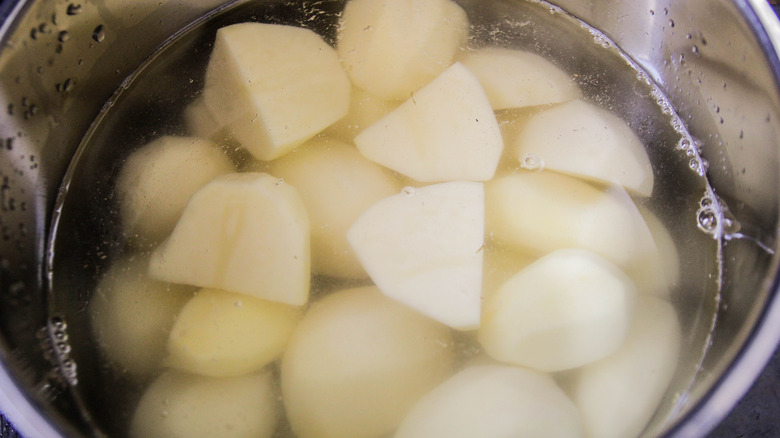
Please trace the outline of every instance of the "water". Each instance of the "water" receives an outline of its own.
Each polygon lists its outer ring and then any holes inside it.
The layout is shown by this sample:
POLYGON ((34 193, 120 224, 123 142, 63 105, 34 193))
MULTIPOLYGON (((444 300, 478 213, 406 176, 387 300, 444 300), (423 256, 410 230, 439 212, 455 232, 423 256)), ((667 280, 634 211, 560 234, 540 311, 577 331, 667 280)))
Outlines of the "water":
MULTIPOLYGON (((68 369, 68 380, 97 428, 113 436, 124 436, 136 402, 147 382, 133 379, 106 364, 92 338, 85 310, 98 280, 116 258, 129 251, 118 228, 119 212, 113 193, 113 184, 124 159, 135 149, 162 135, 188 135, 182 109, 199 97, 203 85, 205 68, 217 28, 235 23, 257 21, 300 26, 312 29, 333 44, 342 2, 335 0, 310 2, 283 1, 270 3, 246 2, 199 21, 175 37, 127 79, 106 106, 85 137, 66 176, 56 208, 49 262, 50 314, 60 322, 67 321, 68 345, 54 351, 67 350, 67 358, 78 370, 68 369)), ((695 139, 688 135, 665 96, 640 69, 603 34, 575 20, 557 8, 537 2, 513 3, 498 1, 488 9, 480 0, 461 1, 473 26, 469 44, 511 47, 538 52, 574 76, 586 99, 622 116, 646 145, 655 173, 654 197, 639 202, 655 213, 668 228, 680 254, 682 278, 671 296, 683 326, 684 340, 678 374, 659 412, 671 411, 675 393, 684 392, 694 377, 704 353, 715 313, 720 276, 717 244, 724 214, 703 176, 707 165, 699 156, 695 139)), ((315 276, 311 299, 341 288, 364 283, 315 276)), ((479 353, 465 335, 458 345, 464 357, 479 353)), ((529 169, 544 168, 538 157, 528 157, 520 166, 529 169)), ((103 29, 95 28, 94 41, 102 41, 103 29)), ((71 4, 67 14, 79 14, 79 5, 71 4)), ((283 436, 288 427, 280 426, 278 436, 283 436)), ((58 87, 67 90, 70 86, 67 80, 58 87)))

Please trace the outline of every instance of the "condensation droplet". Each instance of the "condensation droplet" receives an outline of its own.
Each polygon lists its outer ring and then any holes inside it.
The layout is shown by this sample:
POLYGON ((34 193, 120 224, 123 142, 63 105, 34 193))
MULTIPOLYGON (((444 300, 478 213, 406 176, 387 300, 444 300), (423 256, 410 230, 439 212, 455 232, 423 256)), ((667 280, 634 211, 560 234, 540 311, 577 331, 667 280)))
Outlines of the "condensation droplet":
POLYGON ((105 38, 105 33, 104 26, 101 24, 96 27, 93 31, 92 38, 93 40, 99 43, 103 41, 105 38))
POLYGON ((69 33, 65 30, 62 31, 58 33, 58 41, 63 42, 64 42, 68 41, 70 37, 69 33))
POLYGON ((71 3, 67 7, 66 11, 67 15, 72 15, 70 16, 76 15, 80 13, 83 7, 79 4, 75 4, 71 3))

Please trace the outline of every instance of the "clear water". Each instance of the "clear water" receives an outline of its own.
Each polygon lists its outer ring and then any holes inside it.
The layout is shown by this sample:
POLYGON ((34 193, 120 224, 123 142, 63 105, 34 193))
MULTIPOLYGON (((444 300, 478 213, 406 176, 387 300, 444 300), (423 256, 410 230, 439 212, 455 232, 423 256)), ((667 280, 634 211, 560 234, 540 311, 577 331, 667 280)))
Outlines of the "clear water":
MULTIPOLYGON (((123 83, 85 137, 62 186, 55 216, 49 264, 51 313, 67 321, 70 341, 67 358, 77 365, 78 383, 73 390, 96 427, 112 436, 124 436, 136 402, 146 384, 123 376, 103 361, 91 335, 86 308, 95 285, 112 260, 127 251, 120 232, 117 205, 112 189, 118 172, 129 152, 162 135, 188 135, 181 110, 199 96, 211 47, 217 28, 238 22, 255 21, 297 25, 313 29, 333 44, 342 1, 322 1, 244 2, 199 21, 173 38, 123 83)), ((716 307, 719 275, 717 236, 723 215, 709 200, 713 197, 703 175, 707 165, 699 158, 695 140, 688 135, 666 99, 645 74, 605 36, 546 3, 498 1, 466 0, 461 2, 472 24, 471 46, 491 45, 525 49, 541 54, 575 77, 587 99, 622 116, 645 143, 655 172, 656 185, 653 198, 641 201, 665 223, 679 248, 682 278, 672 295, 685 335, 678 375, 659 412, 669 412, 694 377, 705 350, 716 307)), ((332 289, 356 284, 335 279, 314 278, 313 298, 332 289)), ((473 352, 473 347, 465 337, 460 342, 463 352, 473 352)), ((286 427, 281 426, 278 435, 289 434, 286 427)))

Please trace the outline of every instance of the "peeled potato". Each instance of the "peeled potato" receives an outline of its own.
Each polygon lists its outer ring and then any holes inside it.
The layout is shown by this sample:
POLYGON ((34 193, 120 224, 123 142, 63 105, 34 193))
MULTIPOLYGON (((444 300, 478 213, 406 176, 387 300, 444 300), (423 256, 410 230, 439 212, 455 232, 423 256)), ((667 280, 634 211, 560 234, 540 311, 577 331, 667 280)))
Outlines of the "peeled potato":
POLYGON ((171 331, 168 343, 168 356, 165 361, 166 366, 197 374, 218 377, 235 376, 257 371, 281 355, 300 317, 300 310, 288 305, 267 301, 244 295, 213 289, 201 289, 184 307, 171 331))
POLYGON ((639 211, 646 222, 654 240, 657 251, 648 253, 645 257, 639 259, 625 268, 626 273, 634 280, 639 292, 653 295, 661 298, 668 297, 673 287, 678 284, 680 275, 679 269, 680 263, 678 252, 674 241, 662 221, 645 207, 638 206, 639 211))
POLYGON ((164 281, 218 289, 245 294, 259 298, 294 305, 306 304, 309 291, 310 265, 309 221, 304 205, 295 189, 277 178, 261 173, 237 173, 221 176, 205 186, 193 196, 171 236, 152 253, 149 270, 151 276, 164 281))
POLYGON ((496 178, 485 185, 486 213, 486 231, 493 241, 525 251, 542 255, 558 249, 571 248, 587 249, 604 257, 622 268, 646 257, 657 250, 647 225, 627 192, 619 186, 613 186, 606 190, 596 188, 584 182, 568 176, 547 171, 533 172, 520 171, 514 174, 496 178))
POLYGON ((361 153, 368 158, 418 181, 427 182, 454 181, 458 180, 483 181, 490 179, 494 174, 503 149, 503 140, 494 113, 476 77, 462 64, 456 63, 423 88, 413 94, 410 99, 356 136, 354 140, 361 153))
POLYGON ((353 83, 375 95, 387 99, 406 99, 412 93, 430 81, 450 65, 458 48, 465 43, 468 33, 468 22, 465 12, 451 0, 428 0, 423 2, 412 0, 352 0, 347 3, 341 18, 338 35, 338 52, 353 83))
POLYGON ((544 58, 531 52, 497 47, 487 47, 464 55, 459 60, 477 76, 489 99, 494 110, 559 103, 580 98, 581 93, 571 76, 544 58))
POLYGON ((459 438, 508 437, 517 438, 558 437, 583 437, 582 428, 577 409, 550 377, 534 371, 510 366, 492 365, 477 365, 466 368, 440 385, 420 400, 402 422, 393 438, 429 438, 436 437, 459 438))
POLYGON ((217 142, 228 139, 229 135, 226 129, 217 121, 215 116, 210 111, 206 105, 203 97, 201 96, 190 104, 185 108, 184 115, 188 131, 191 135, 202 138, 211 139, 217 142))
POLYGON ((326 129, 323 134, 346 142, 351 143, 356 135, 383 117, 396 107, 400 105, 400 102, 381 98, 374 95, 360 88, 353 87, 350 96, 350 103, 347 115, 326 129))
POLYGON ((233 165, 214 143, 208 140, 194 137, 164 136, 138 149, 128 157, 119 173, 116 184, 116 191, 119 202, 123 230, 130 242, 139 245, 151 245, 163 240, 173 229, 191 196, 204 185, 218 176, 235 171, 233 165))
POLYGON ((668 302, 651 296, 638 296, 636 315, 625 343, 617 352, 576 372, 572 392, 572 398, 579 408, 588 436, 604 438, 639 436, 655 412, 673 377, 677 364, 682 334, 676 313, 668 302))
POLYGON ((362 264, 382 293, 436 320, 456 329, 467 330, 479 327, 482 272, 482 249, 484 242, 484 200, 482 184, 473 182, 450 182, 418 188, 405 188, 401 193, 379 201, 363 213, 348 231, 347 237, 362 264))
POLYGON ((533 155, 543 162, 544 168, 553 170, 604 183, 621 185, 634 194, 642 196, 650 196, 653 190, 654 176, 647 152, 642 142, 626 123, 615 114, 579 99, 551 107, 531 116, 524 126, 512 148, 513 157, 522 162, 528 155, 533 155))
POLYGON ((411 406, 422 396, 449 375, 453 360, 452 338, 445 327, 385 297, 374 286, 341 291, 328 296, 312 306, 296 330, 284 355, 281 368, 281 381, 284 404, 293 431, 299 438, 359 438, 380 437, 393 431, 411 406))
POLYGON ((636 290, 630 279, 611 263, 588 251, 569 249, 554 252, 536 261, 511 278, 487 299, 485 304, 479 334, 479 342, 490 356, 500 361, 534 368, 542 371, 553 372, 575 368, 598 360, 616 351, 625 340, 634 310, 636 290))
POLYGON ((211 438, 215 437, 234 438, 270 438, 274 433, 280 412, 272 378, 268 371, 236 377, 216 378, 191 375, 175 371, 167 371, 161 375, 147 388, 136 409, 130 427, 130 438, 211 438))
POLYGON ((344 116, 348 111, 350 86, 349 80, 341 65, 335 50, 313 31, 299 27, 250 22, 231 25, 219 29, 206 73, 204 96, 206 105, 219 123, 257 159, 271 160, 281 156, 326 128, 344 116))
POLYGON ((113 365, 132 375, 139 376, 149 375, 161 364, 165 354, 165 342, 178 313, 194 292, 191 288, 152 280, 147 275, 147 257, 136 256, 118 260, 111 267, 101 279, 90 302, 89 309, 93 332, 101 348, 113 365))
POLYGON ((495 115, 477 79, 466 67, 459 63, 452 66, 394 110, 355 137, 355 143, 362 154, 368 158, 418 181, 426 182, 449 181, 485 181, 493 177, 504 145, 495 115))
POLYGON ((385 169, 362 156, 355 147, 336 140, 315 139, 305 144, 293 153, 273 162, 271 172, 296 188, 307 209, 311 225, 312 271, 334 277, 364 278, 368 277, 347 240, 347 231, 361 213, 377 201, 395 194, 401 189, 400 184, 385 169))

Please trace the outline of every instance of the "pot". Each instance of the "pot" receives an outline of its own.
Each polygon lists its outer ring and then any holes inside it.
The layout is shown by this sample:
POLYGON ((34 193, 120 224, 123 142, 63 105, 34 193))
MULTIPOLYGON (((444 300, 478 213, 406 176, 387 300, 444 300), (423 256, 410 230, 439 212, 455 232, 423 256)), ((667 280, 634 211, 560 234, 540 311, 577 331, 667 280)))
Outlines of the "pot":
MULTIPOLYGON (((604 33, 650 76, 668 98, 689 133, 699 141, 701 156, 710 163, 707 175, 720 204, 728 207, 728 214, 715 219, 731 223, 713 237, 722 254, 722 270, 709 272, 718 288, 712 295, 693 291, 681 299, 687 311, 680 316, 687 331, 688 353, 661 407, 646 431, 647 435, 703 436, 720 422, 751 385, 780 341, 780 295, 778 291, 778 224, 780 177, 780 23, 764 0, 649 0, 638 2, 615 0, 556 0, 552 3, 604 33)), ((67 315, 52 311, 56 301, 48 294, 53 276, 48 248, 52 219, 62 213, 56 200, 67 168, 94 119, 112 106, 116 90, 127 85, 125 78, 173 34, 224 3, 220 0, 106 1, 51 0, 0 2, 0 41, 0 234, 0 408, 26 436, 91 436, 103 433, 78 388, 90 375, 76 368, 78 316, 89 296, 88 290, 73 290, 67 315)), ((693 270, 685 276, 707 276, 699 270, 693 270)), ((510 0, 495 3, 512 6, 510 0)), ((248 1, 234 1, 227 7, 248 1)), ((462 2, 474 6, 476 0, 462 2)))

